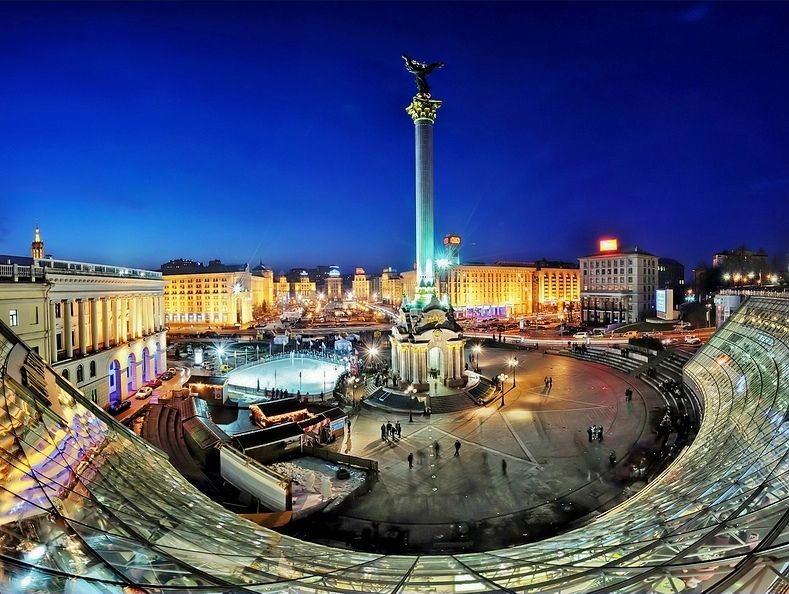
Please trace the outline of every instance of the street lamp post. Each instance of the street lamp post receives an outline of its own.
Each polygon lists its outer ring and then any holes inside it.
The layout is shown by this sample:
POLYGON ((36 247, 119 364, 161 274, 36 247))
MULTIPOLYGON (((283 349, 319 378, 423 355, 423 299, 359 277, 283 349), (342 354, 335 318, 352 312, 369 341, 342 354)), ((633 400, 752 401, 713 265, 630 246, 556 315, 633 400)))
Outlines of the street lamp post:
POLYGON ((409 423, 413 423, 413 409, 414 393, 416 392, 416 388, 411 384, 404 390, 409 399, 409 423))
POLYGON ((482 349, 481 345, 477 344, 472 347, 472 352, 474 353, 475 357, 475 362, 476 372, 479 372, 480 365, 479 364, 479 356, 482 350, 482 349))

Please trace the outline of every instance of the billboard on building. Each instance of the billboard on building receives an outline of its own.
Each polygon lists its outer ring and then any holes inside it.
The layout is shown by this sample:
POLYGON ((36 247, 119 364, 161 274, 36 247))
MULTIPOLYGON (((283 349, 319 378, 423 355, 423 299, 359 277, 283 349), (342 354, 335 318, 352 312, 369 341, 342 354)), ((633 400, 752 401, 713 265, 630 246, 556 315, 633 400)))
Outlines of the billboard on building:
POLYGON ((599 252, 614 252, 618 251, 618 239, 609 238, 611 239, 603 239, 599 241, 599 252))
POLYGON ((675 316, 673 300, 673 290, 671 289, 656 290, 656 305, 657 317, 661 319, 671 320, 675 319, 675 316))

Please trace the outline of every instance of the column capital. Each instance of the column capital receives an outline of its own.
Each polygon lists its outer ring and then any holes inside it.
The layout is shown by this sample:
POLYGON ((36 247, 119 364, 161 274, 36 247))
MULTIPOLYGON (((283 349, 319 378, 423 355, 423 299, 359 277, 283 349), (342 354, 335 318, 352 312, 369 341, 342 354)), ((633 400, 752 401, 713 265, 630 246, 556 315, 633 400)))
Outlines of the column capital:
POLYGON ((431 123, 435 123, 437 111, 442 104, 442 100, 437 100, 415 96, 412 100, 408 107, 406 107, 406 111, 412 118, 415 124, 421 121, 428 121, 431 123))

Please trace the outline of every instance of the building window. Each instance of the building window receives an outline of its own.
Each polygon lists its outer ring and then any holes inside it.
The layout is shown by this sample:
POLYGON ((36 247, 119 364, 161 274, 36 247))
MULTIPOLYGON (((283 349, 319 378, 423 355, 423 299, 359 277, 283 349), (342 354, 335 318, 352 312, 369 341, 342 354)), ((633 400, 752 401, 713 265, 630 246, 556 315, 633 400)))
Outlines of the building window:
POLYGON ((56 337, 56 348, 58 351, 63 349, 63 335, 61 334, 57 334, 56 337))
POLYGON ((56 303, 55 306, 55 317, 58 319, 62 318, 61 317, 61 303, 56 303))
POLYGON ((80 383, 84 381, 84 371, 83 364, 82 366, 81 364, 77 366, 76 373, 76 379, 77 383, 80 383))
POLYGON ((91 361, 89 365, 89 374, 91 378, 95 377, 96 375, 96 365, 95 361, 91 361))
POLYGON ((62 372, 62 377, 66 379, 67 380, 69 380, 69 373, 68 369, 64 369, 62 372))
POLYGON ((14 309, 10 309, 12 310, 9 310, 9 326, 12 327, 18 326, 19 322, 18 314, 18 310, 14 309))
POLYGON ((92 389, 90 392, 90 398, 93 403, 97 403, 97 391, 96 389, 92 389))

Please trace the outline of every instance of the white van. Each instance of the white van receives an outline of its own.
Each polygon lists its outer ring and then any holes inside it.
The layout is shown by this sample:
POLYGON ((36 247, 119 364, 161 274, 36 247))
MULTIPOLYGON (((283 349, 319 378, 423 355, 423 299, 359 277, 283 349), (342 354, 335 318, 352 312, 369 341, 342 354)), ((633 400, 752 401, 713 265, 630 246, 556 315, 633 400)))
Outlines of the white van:
POLYGON ((579 339, 585 339, 589 337, 589 333, 587 332, 578 332, 573 335, 574 338, 579 339))

